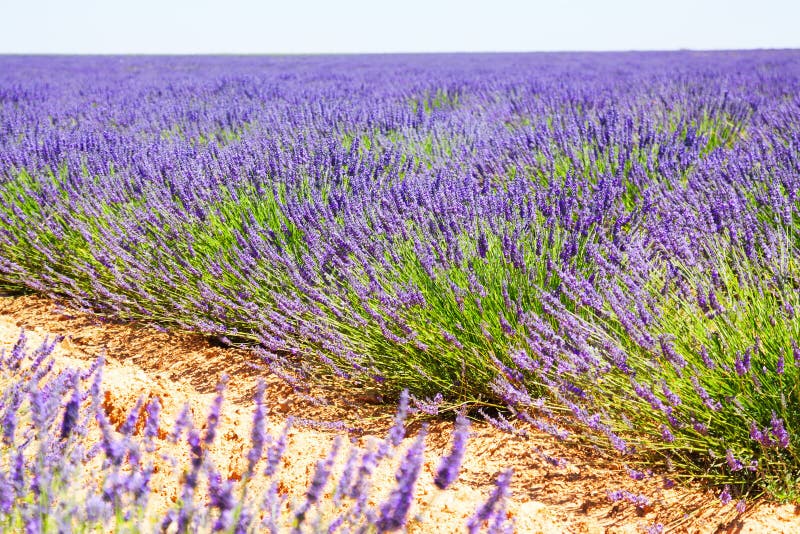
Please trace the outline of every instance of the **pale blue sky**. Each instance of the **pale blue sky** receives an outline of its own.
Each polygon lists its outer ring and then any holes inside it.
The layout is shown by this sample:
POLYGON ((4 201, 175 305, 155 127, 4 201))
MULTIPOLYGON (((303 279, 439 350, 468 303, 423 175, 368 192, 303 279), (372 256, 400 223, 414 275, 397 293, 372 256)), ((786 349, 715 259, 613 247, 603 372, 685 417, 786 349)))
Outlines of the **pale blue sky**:
POLYGON ((757 48, 800 48, 800 0, 664 0, 656 2, 629 0, 600 1, 582 0, 521 1, 423 0, 265 1, 153 0, 126 1, 106 0, 0 0, 0 53, 332 53, 486 51, 617 50, 724 49, 757 48))

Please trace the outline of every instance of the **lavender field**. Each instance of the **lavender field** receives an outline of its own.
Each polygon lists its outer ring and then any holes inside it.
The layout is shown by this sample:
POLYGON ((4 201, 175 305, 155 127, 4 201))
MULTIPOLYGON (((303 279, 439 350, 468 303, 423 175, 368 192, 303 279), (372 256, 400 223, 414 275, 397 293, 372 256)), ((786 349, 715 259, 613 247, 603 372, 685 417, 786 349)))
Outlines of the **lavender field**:
POLYGON ((671 470, 675 479, 699 479, 730 494, 797 500, 800 418, 800 256, 800 52, 762 52, 270 57, 1 57, 0 67, 0 288, 38 292, 102 316, 141 321, 165 329, 197 330, 225 344, 252 347, 268 368, 301 390, 309 384, 340 381, 396 399, 406 389, 414 406, 433 415, 465 412, 519 435, 532 427, 560 439, 617 452, 632 466, 671 470))

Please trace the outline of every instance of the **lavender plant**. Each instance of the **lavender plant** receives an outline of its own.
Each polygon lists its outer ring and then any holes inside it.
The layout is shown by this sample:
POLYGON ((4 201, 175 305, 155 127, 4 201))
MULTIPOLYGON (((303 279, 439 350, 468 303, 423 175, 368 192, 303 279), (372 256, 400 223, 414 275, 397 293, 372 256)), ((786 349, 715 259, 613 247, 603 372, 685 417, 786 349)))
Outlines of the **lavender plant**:
POLYGON ((492 417, 504 427, 521 424, 625 454, 631 462, 654 462, 718 484, 793 498, 798 462, 795 433, 800 424, 794 388, 797 355, 798 146, 800 57, 796 51, 758 52, 298 58, 3 58, 0 90, 0 283, 37 291, 96 313, 203 332, 224 342, 253 347, 272 369, 300 388, 309 380, 346 379, 398 395, 407 388, 416 400, 441 396, 441 409, 464 406, 507 409, 517 418, 492 417))

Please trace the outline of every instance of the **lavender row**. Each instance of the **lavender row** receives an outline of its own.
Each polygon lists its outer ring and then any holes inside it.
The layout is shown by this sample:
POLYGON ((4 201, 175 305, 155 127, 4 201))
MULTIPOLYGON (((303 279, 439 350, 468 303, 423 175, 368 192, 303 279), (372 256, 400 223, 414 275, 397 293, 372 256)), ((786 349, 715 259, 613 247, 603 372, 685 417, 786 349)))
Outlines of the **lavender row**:
POLYGON ((265 58, 5 58, 0 87, 0 197, 0 278, 98 313, 205 332, 227 343, 249 345, 296 387, 332 375, 396 392, 406 389, 430 412, 458 404, 505 406, 517 416, 492 420, 513 433, 532 425, 567 440, 579 436, 638 459, 683 467, 686 474, 710 472, 718 483, 772 488, 797 462, 792 436, 800 423, 790 385, 797 379, 797 215, 800 55, 793 51, 774 52, 265 58))

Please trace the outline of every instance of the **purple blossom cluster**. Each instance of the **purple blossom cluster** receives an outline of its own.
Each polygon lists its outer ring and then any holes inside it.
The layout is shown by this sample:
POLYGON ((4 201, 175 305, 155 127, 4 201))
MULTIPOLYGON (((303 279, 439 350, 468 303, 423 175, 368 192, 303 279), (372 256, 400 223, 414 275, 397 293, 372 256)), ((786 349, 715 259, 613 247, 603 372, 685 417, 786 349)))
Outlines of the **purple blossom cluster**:
POLYGON ((625 490, 614 490, 607 493, 610 502, 626 501, 640 508, 648 508, 651 504, 650 499, 643 495, 635 494, 625 490))
MULTIPOLYGON (((201 332, 223 343, 253 347, 268 369, 302 390, 308 381, 336 377, 396 395, 407 388, 419 409, 434 413, 470 403, 506 407, 516 418, 492 414, 491 422, 519 435, 526 425, 568 440, 567 428, 610 450, 703 473, 706 480, 776 487, 800 467, 795 449, 800 413, 792 387, 799 377, 800 228, 800 53, 792 50, 712 53, 536 54, 273 58, 42 58, 0 58, 0 284, 40 292, 94 313, 201 332), (728 449, 742 463, 759 458, 756 471, 725 466, 728 449)), ((193 441, 214 438, 183 427, 193 441)))
MULTIPOLYGON (((159 428, 166 426, 158 399, 137 402, 118 428, 111 424, 103 406, 102 361, 83 372, 72 369, 53 372, 52 342, 30 351, 23 333, 13 350, 0 352, 0 382, 4 387, 0 407, 3 440, 0 451, 0 525, 7 531, 44 532, 101 531, 228 532, 304 532, 401 531, 424 518, 414 496, 423 463, 425 431, 419 433, 400 461, 395 484, 385 501, 375 507, 369 504, 386 491, 372 485, 372 475, 384 459, 404 452, 394 433, 367 449, 351 446, 341 470, 334 469, 343 443, 338 437, 326 457, 319 461, 300 503, 288 503, 285 491, 279 491, 281 466, 291 419, 277 437, 265 430, 264 382, 257 386, 249 451, 245 455, 247 470, 238 478, 224 476, 209 452, 216 442, 223 407, 224 379, 205 419, 196 422, 187 408, 176 419, 173 433, 159 437, 159 428), (172 464, 180 498, 164 512, 152 474, 163 471, 172 464), (182 463, 158 445, 169 442, 189 448, 188 462, 182 463)), ((442 492, 457 478, 466 445, 468 424, 465 418, 458 418, 452 452, 441 459, 435 483, 442 492)), ((502 477, 487 504, 480 504, 477 515, 495 518, 490 526, 496 532, 509 530, 506 518, 495 517, 506 505, 510 475, 502 477)), ((396 423, 401 426, 406 412, 401 410, 396 423)))

